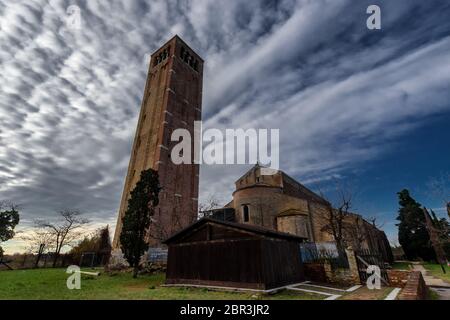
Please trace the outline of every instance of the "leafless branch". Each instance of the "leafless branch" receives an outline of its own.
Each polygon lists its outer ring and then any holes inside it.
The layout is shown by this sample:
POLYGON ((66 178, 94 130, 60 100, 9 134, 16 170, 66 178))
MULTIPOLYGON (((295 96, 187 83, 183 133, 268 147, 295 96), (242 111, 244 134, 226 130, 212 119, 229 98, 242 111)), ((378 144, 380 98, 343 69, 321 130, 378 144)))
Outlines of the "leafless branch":
POLYGON ((216 209, 220 207, 219 201, 216 195, 214 194, 210 194, 206 199, 199 204, 199 217, 203 217, 206 212, 216 209))
POLYGON ((52 266, 56 266, 56 262, 59 255, 63 247, 72 245, 75 240, 79 239, 83 232, 82 231, 83 226, 90 222, 88 221, 90 220, 80 217, 81 213, 75 210, 63 210, 59 212, 60 219, 55 222, 41 220, 37 220, 35 223, 37 228, 44 230, 49 233, 51 239, 54 247, 55 253, 55 258, 52 266))

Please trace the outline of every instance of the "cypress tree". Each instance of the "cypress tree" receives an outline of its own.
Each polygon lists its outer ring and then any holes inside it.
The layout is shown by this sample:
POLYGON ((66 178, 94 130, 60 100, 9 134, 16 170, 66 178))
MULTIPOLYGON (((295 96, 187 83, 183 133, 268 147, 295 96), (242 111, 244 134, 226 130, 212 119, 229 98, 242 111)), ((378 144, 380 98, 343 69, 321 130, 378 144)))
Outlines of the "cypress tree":
POLYGON ((131 193, 127 209, 122 220, 123 224, 120 238, 121 248, 124 255, 130 265, 134 268, 133 277, 136 278, 138 273, 140 258, 148 249, 148 244, 146 240, 149 230, 151 222, 151 218, 154 214, 154 210, 159 202, 159 193, 161 189, 159 183, 158 173, 151 169, 141 172, 140 179, 131 193))
POLYGON ((408 259, 411 260, 421 259, 427 261, 433 260, 436 258, 430 240, 423 211, 421 204, 412 198, 408 190, 405 189, 398 193, 399 201, 400 206, 397 219, 400 223, 398 225, 398 239, 408 259))

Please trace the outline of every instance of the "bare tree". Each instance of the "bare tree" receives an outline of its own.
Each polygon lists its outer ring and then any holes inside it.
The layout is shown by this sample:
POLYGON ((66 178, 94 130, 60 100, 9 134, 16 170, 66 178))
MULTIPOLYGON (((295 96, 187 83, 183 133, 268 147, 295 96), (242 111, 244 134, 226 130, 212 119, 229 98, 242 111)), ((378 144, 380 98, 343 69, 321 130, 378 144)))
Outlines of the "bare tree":
MULTIPOLYGON (((335 202, 334 209, 331 203, 327 208, 327 213, 325 217, 325 223, 322 227, 322 231, 326 232, 333 236, 334 239, 339 250, 343 250, 345 247, 346 221, 347 217, 349 217, 352 206, 352 194, 348 191, 341 188, 337 188, 337 192, 338 196, 335 202)), ((323 194, 320 195, 325 199, 326 199, 323 194)))
POLYGON ((35 230, 28 231, 22 232, 19 238, 26 242, 26 251, 32 253, 36 253, 37 255, 34 267, 37 268, 39 264, 41 258, 43 254, 47 252, 51 252, 54 248, 54 238, 52 232, 48 231, 47 229, 43 229, 35 228, 35 230))
POLYGON ((380 222, 376 221, 379 219, 376 217, 372 217, 374 216, 366 218, 366 222, 367 221, 374 227, 378 229, 380 229, 384 227, 385 223, 385 221, 380 223, 380 222))
POLYGON ((171 212, 170 216, 171 222, 169 226, 169 224, 161 223, 162 218, 158 213, 151 217, 152 222, 149 231, 147 235, 149 239, 161 242, 169 238, 175 232, 179 231, 185 226, 195 222, 199 218, 205 217, 205 216, 208 211, 220 208, 220 204, 218 199, 215 194, 210 194, 203 202, 199 204, 198 209, 198 217, 187 217, 180 208, 171 212))
POLYGON ((429 190, 431 195, 443 202, 446 207, 447 213, 450 219, 450 172, 442 172, 436 177, 432 178, 428 181, 427 186, 429 190))
POLYGON ((216 195, 214 194, 210 194, 206 199, 199 204, 199 208, 198 209, 200 218, 205 217, 205 216, 207 213, 207 212, 212 210, 217 209, 220 207, 219 201, 216 195))
POLYGON ((80 217, 81 213, 75 210, 66 210, 59 211, 60 218, 57 222, 44 221, 40 220, 36 221, 36 225, 41 228, 49 232, 51 237, 53 240, 54 249, 54 253, 53 267, 56 267, 57 260, 60 254, 62 248, 72 243, 79 238, 82 234, 83 230, 82 231, 83 226, 90 222, 88 220, 80 217))
POLYGON ((34 228, 34 230, 22 231, 19 236, 20 239, 26 242, 25 250, 28 252, 33 253, 37 252, 41 245, 45 245, 45 251, 51 250, 53 243, 53 236, 51 232, 45 229, 34 228))
POLYGON ((362 245, 366 239, 367 233, 364 220, 361 216, 355 214, 352 218, 352 216, 348 216, 347 221, 344 221, 344 227, 343 225, 344 232, 343 241, 346 246, 352 245, 355 250, 360 250, 363 248, 362 245))
POLYGON ((20 204, 15 203, 11 201, 5 200, 0 200, 0 210, 17 211, 18 211, 23 208, 22 207, 20 204))
POLYGON ((436 228, 428 211, 425 207, 423 209, 425 220, 427 230, 430 238, 430 242, 433 248, 437 258, 438 262, 441 266, 443 273, 446 273, 444 266, 448 264, 441 237, 439 232, 436 228))
POLYGON ((333 237, 339 250, 342 250, 350 245, 356 250, 362 249, 362 245, 367 238, 367 223, 371 223, 374 227, 378 228, 376 218, 370 218, 367 220, 360 215, 350 212, 354 210, 353 203, 357 193, 349 185, 341 183, 335 179, 334 181, 335 187, 333 193, 333 200, 325 196, 323 192, 319 190, 321 197, 328 202, 326 213, 324 216, 324 223, 322 226, 322 231, 326 232, 333 237))

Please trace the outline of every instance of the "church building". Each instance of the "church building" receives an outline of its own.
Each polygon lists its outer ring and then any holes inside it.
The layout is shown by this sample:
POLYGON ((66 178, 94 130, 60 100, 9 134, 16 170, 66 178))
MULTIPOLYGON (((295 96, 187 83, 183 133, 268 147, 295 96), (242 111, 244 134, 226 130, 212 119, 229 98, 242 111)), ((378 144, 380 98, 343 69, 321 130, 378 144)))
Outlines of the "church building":
MULTIPOLYGON (((201 120, 202 102, 203 59, 197 54, 179 37, 175 36, 154 53, 151 58, 127 174, 124 186, 113 244, 114 249, 120 249, 120 235, 122 228, 122 219, 126 211, 130 194, 140 177, 141 172, 150 168, 158 172, 162 190, 159 196, 159 204, 155 211, 147 241, 151 247, 159 247, 167 239, 190 226, 198 220, 199 164, 176 164, 171 159, 171 152, 176 142, 171 141, 172 131, 181 128, 188 130, 192 137, 197 134, 194 129, 194 122, 201 120)), ((330 233, 326 231, 330 210, 334 210, 330 203, 280 170, 272 175, 262 175, 260 166, 256 165, 235 182, 235 188, 232 201, 223 208, 206 213, 208 217, 223 221, 262 228, 283 234, 289 234, 310 242, 331 242, 335 240, 330 233)), ((388 260, 390 249, 385 233, 356 214, 349 214, 346 215, 345 224, 358 227, 356 234, 347 234, 348 244, 357 249, 365 249, 383 253, 388 260)), ((191 150, 195 150, 193 138, 191 150)))
MULTIPOLYGON (((330 210, 335 210, 329 202, 306 187, 282 171, 279 171, 273 175, 261 175, 261 166, 257 164, 235 182, 235 189, 232 200, 223 208, 207 211, 204 215, 226 221, 259 226, 273 230, 298 236, 306 239, 310 242, 333 242, 334 238, 327 228, 330 224, 330 210)), ((390 245, 384 232, 355 213, 346 212, 343 221, 343 228, 347 246, 351 246, 356 250, 367 250, 381 253, 386 261, 391 260, 391 254, 390 245)))

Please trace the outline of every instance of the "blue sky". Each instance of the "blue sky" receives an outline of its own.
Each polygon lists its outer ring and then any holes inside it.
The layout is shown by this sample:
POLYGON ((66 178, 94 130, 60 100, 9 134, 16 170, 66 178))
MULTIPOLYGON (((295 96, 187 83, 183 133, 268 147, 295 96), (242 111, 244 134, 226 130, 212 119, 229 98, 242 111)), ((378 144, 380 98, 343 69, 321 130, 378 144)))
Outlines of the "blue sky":
MULTIPOLYGON (((435 196, 429 186, 430 182, 437 177, 447 176, 447 182, 450 159, 450 149, 446 147, 445 138, 449 136, 448 124, 450 120, 450 114, 444 114, 437 117, 432 117, 423 125, 397 141, 395 148, 381 157, 365 163, 357 173, 348 173, 348 178, 354 186, 356 197, 354 206, 357 212, 361 212, 368 217, 376 217, 388 235, 391 242, 397 243, 397 231, 395 218, 398 206, 396 193, 405 188, 410 190, 412 196, 425 207, 431 208, 441 217, 448 217, 443 204, 439 196, 435 196)), ((450 186, 447 184, 447 191, 450 186)))
MULTIPOLYGON (((280 128, 281 169, 313 189, 330 187, 335 179, 357 190, 354 209, 365 216, 376 216, 385 226, 389 238, 395 241, 396 192, 407 186, 420 202, 434 208, 442 206, 427 191, 428 180, 450 170, 450 152, 448 147, 450 107, 450 2, 441 0, 423 1, 282 0, 278 1, 206 0, 168 1, 164 0, 60 1, 54 0, 14 1, 0 0, 0 197, 23 204, 21 230, 29 227, 36 218, 54 219, 59 208, 78 208, 96 224, 115 223, 143 91, 150 54, 177 33, 205 59, 203 118, 205 128, 280 128), (382 12, 382 30, 368 30, 366 8, 372 4, 380 5, 382 12), (81 15, 81 29, 67 28, 67 7, 77 5, 81 15)), ((202 166, 201 171, 201 200, 215 194, 223 203, 230 200, 234 180, 247 170, 248 166, 202 166)), ((8 251, 18 250, 21 244, 16 240, 5 245, 8 251)))

